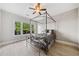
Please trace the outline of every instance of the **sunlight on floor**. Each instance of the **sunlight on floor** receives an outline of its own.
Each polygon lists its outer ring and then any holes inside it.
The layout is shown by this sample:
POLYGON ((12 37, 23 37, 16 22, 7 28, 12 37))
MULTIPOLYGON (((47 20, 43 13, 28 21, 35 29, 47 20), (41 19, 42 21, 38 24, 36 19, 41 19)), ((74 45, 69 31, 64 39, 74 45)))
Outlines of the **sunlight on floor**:
MULTIPOLYGON (((30 46, 30 44, 29 42, 26 46, 26 41, 20 41, 22 42, 18 42, 4 47, 0 48, 0 55, 7 56, 39 56, 39 49, 34 47, 35 46, 30 46)), ((41 54, 41 55, 45 55, 42 51, 41 54)))

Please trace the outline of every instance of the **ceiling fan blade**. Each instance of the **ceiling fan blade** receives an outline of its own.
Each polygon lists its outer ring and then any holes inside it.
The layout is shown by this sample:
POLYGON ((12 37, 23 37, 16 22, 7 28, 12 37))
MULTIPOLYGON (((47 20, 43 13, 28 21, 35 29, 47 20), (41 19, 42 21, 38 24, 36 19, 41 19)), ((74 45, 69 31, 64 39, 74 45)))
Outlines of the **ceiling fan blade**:
POLYGON ((45 11, 47 9, 41 9, 41 11, 45 11))
POLYGON ((40 11, 39 14, 41 15, 40 11))
POLYGON ((37 13, 35 12, 37 11, 33 12, 33 14, 37 13))
POLYGON ((29 9, 35 10, 35 9, 30 7, 29 9))

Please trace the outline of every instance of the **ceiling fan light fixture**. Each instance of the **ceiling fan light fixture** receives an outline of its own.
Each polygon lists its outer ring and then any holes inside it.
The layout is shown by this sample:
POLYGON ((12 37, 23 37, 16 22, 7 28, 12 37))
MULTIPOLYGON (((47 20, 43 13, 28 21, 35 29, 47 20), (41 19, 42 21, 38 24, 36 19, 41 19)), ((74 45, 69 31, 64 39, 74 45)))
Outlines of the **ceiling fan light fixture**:
POLYGON ((40 11, 41 10, 36 10, 36 13, 39 13, 40 11))
POLYGON ((43 6, 39 3, 38 3, 34 5, 34 8, 28 8, 34 10, 33 14, 38 13, 41 15, 41 11, 46 11, 46 9, 41 7, 43 6))
POLYGON ((39 3, 35 4, 34 6, 36 13, 39 13, 42 8, 41 4, 39 3))

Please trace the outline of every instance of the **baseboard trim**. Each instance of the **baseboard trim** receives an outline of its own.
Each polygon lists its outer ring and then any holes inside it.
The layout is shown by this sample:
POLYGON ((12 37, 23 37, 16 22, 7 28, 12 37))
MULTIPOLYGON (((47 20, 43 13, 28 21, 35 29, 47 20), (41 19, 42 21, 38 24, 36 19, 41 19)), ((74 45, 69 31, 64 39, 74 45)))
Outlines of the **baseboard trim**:
POLYGON ((65 44, 66 45, 74 47, 79 48, 79 44, 77 43, 70 42, 61 40, 56 40, 57 43, 65 44))
POLYGON ((11 40, 13 41, 4 42, 0 43, 0 48, 1 48, 8 45, 16 43, 21 41, 25 41, 23 40, 11 40))

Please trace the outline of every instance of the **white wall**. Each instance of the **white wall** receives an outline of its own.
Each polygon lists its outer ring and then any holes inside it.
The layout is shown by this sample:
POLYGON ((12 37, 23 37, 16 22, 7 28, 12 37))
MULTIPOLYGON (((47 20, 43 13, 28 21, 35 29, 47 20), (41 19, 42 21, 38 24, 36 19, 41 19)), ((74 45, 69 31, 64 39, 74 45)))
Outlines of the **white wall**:
POLYGON ((0 12, 0 41, 1 39, 1 10, 0 12))
POLYGON ((54 26, 56 25, 54 21, 53 23, 51 23, 47 24, 47 29, 51 29, 50 30, 57 28, 54 26))
POLYGON ((78 44, 79 42, 79 7, 78 10, 78 34, 77 32, 78 36, 78 44))
POLYGON ((79 10, 75 9, 70 11, 69 11, 56 16, 54 16, 55 21, 56 19, 57 27, 57 39, 69 41, 77 42, 78 44, 77 31, 77 21, 78 13, 77 15, 78 11, 79 10))
MULTIPOLYGON (((0 19, 0 30, 2 31, 0 32, 0 39, 1 41, 15 40, 15 39, 23 39, 23 38, 26 38, 26 36, 27 34, 15 35, 14 30, 15 30, 15 21, 18 21, 21 22, 21 25, 23 22, 30 23, 30 20, 29 19, 21 16, 19 16, 15 14, 2 10, 0 12, 2 12, 0 13, 0 17, 1 19, 0 19), (1 30, 1 28, 3 29, 1 30), (1 37, 3 38, 1 39, 1 37), (2 18, 1 17, 2 17, 2 18), (2 35, 2 36, 1 36, 2 35)), ((21 30, 21 33, 22 33, 22 30, 21 30)), ((33 23, 34 25, 36 25, 33 23)), ((22 27, 22 26, 21 27, 22 27)))
MULTIPOLYGON (((17 36, 14 35, 15 25, 15 21, 26 22, 27 22, 26 19, 20 16, 7 12, 2 10, 1 12, 3 13, 1 13, 2 17, 2 26, 1 24, 2 28, 2 39, 3 41, 15 39, 13 38, 17 36)), ((19 36, 21 35, 16 35, 19 36)))
MULTIPOLYGON (((40 33, 46 30, 46 24, 38 24, 38 33, 40 33)), ((54 29, 55 31, 56 26, 55 28, 55 23, 48 23, 47 25, 47 29, 52 30, 54 29)))

